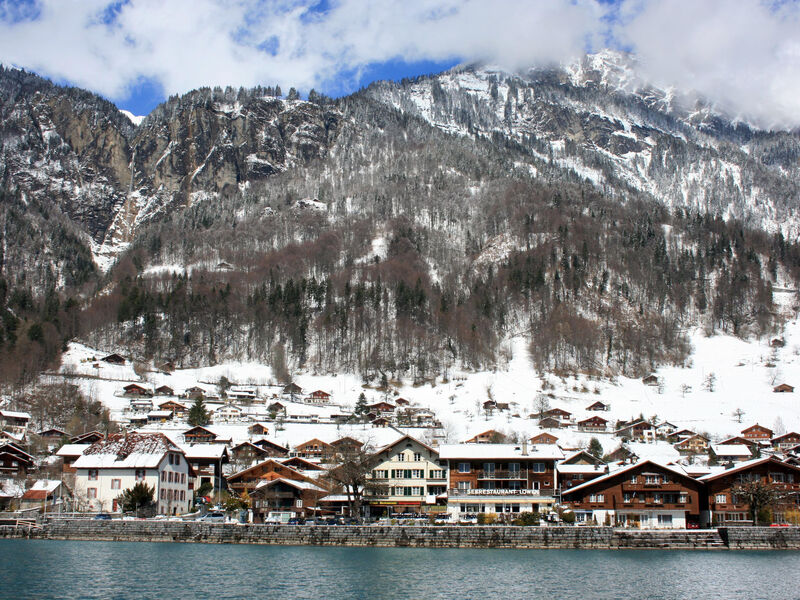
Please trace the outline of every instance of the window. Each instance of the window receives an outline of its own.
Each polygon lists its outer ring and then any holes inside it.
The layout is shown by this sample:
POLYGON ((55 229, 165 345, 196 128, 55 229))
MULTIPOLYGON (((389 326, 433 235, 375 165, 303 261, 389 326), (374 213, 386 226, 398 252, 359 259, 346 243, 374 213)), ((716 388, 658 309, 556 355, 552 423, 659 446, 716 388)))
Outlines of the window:
POLYGON ((422 458, 420 453, 414 453, 414 460, 415 462, 419 462, 423 459, 422 458))
POLYGON ((180 493, 180 500, 183 501, 185 500, 185 490, 181 490, 180 493))
POLYGON ((535 473, 544 473, 546 469, 546 467, 545 463, 541 462, 536 462, 532 464, 532 471, 535 473))
POLYGON ((589 502, 595 503, 599 503, 604 502, 604 494, 590 494, 589 498, 589 502))
POLYGON ((416 486, 411 488, 411 495, 415 496, 419 496, 422 495, 422 488, 420 487, 416 487, 416 486))
POLYGON ((173 463, 173 456, 170 452, 170 454, 168 454, 168 461, 171 466, 173 463))
POLYGON ((424 478, 424 470, 420 469, 414 469, 412 470, 411 471, 411 478, 420 479, 424 478))
POLYGON ((167 473, 166 471, 162 471, 161 474, 161 480, 162 482, 166 482, 167 473))
POLYGON ((716 494, 715 498, 715 502, 718 504, 725 504, 727 499, 725 494, 716 494))
POLYGON ((509 463, 508 466, 509 475, 512 476, 519 476, 520 470, 520 464, 518 463, 509 463))
POLYGON ((185 473, 181 473, 181 479, 180 483, 183 484, 185 484, 186 480, 186 475, 185 473))
POLYGON ((663 526, 672 527, 672 514, 657 514, 657 521, 659 526, 663 526))
POLYGON ((678 502, 682 504, 688 504, 689 502, 689 497, 687 493, 680 493, 679 495, 678 502))
POLYGON ((627 503, 631 503, 633 500, 633 496, 631 493, 627 492, 623 494, 623 502, 627 503))
POLYGON ((141 481, 145 479, 145 475, 146 471, 143 469, 137 469, 135 472, 135 478, 137 481, 141 481))
POLYGON ((173 481, 173 472, 171 471, 168 472, 168 477, 167 481, 170 483, 174 482, 173 481))
POLYGON ((772 482, 779 483, 784 483, 785 479, 784 473, 776 472, 771 472, 769 475, 772 482))
POLYGON ((484 475, 490 477, 494 476, 495 472, 495 463, 484 463, 483 465, 484 475))
POLYGON ((116 478, 111 480, 111 489, 113 490, 117 490, 121 489, 121 479, 116 478))
POLYGON ((458 472, 461 473, 470 473, 471 471, 471 466, 469 462, 462 462, 458 463, 458 472))
POLYGON ((162 488, 160 491, 160 499, 163 500, 166 498, 166 492, 165 488, 162 488))
POLYGON ((517 490, 521 489, 521 481, 509 481, 508 484, 508 488, 511 490, 517 490))
POLYGON ((88 472, 88 479, 91 480, 97 480, 98 478, 98 470, 96 469, 89 469, 88 472))
POLYGON ((401 462, 405 462, 405 460, 406 456, 404 452, 402 452, 397 455, 397 461, 401 462))
POLYGON ((637 478, 637 474, 636 476, 635 474, 631 476, 630 481, 631 484, 636 484, 638 479, 637 478))
POLYGON ((445 478, 444 471, 442 470, 438 470, 432 469, 430 472, 429 477, 432 479, 443 479, 445 478))
POLYGON ((459 481, 457 485, 458 490, 461 491, 466 491, 471 489, 471 482, 467 481, 459 481))
POLYGON ((92 487, 87 489, 87 498, 92 499, 96 499, 97 497, 97 488, 92 487))
POLYGON ((657 504, 659 504, 663 503, 663 498, 662 494, 657 493, 653 495, 653 502, 657 504))

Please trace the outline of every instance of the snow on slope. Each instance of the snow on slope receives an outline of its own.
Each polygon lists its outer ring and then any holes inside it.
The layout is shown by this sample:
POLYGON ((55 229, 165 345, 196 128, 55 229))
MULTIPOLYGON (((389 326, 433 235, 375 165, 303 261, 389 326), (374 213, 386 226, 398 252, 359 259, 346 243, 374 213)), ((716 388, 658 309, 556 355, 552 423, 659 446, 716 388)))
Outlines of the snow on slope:
MULTIPOLYGON (((442 440, 450 443, 462 441, 488 429, 530 437, 542 431, 528 415, 536 411, 536 397, 547 380, 550 406, 570 410, 576 422, 597 414, 613 423, 643 415, 709 434, 715 442, 736 434, 756 421, 777 431, 800 431, 800 398, 795 394, 773 394, 772 387, 784 381, 792 385, 800 384, 800 322, 796 319, 788 324, 783 336, 787 344, 782 348, 771 348, 768 340, 744 341, 724 334, 706 338, 699 330, 691 338, 694 350, 689 367, 664 367, 656 373, 663 385, 659 387, 646 386, 639 380, 620 378, 614 381, 575 377, 563 379, 549 374, 542 378, 531 366, 527 349, 528 340, 520 335, 509 341, 507 351, 509 358, 506 368, 487 372, 456 372, 449 381, 415 387, 405 384, 397 388, 398 395, 435 412, 443 425, 442 440), (488 399, 510 404, 511 411, 486 415, 481 406, 488 399), (598 399, 610 405, 610 412, 596 413, 585 409, 598 399), (704 383, 712 372, 716 378, 713 392, 704 388, 704 383), (733 415, 738 408, 744 412, 741 424, 733 415)), ((129 400, 120 396, 121 389, 129 381, 141 381, 130 365, 116 366, 90 360, 105 354, 74 343, 64 357, 61 373, 74 376, 69 379, 110 408, 115 418, 121 418, 129 400)), ((210 367, 177 370, 171 374, 147 373, 145 379, 150 386, 168 385, 178 392, 197 384, 215 392, 215 383, 223 376, 234 383, 259 385, 262 397, 279 392, 279 387, 269 388, 273 376, 269 366, 252 363, 228 363, 210 367)), ((352 374, 320 376, 301 374, 295 380, 306 392, 321 389, 332 394, 335 403, 349 409, 363 391, 371 403, 385 398, 382 392, 362 386, 361 378, 352 374)), ((297 444, 312 437, 341 438, 343 425, 287 423, 278 436, 280 443, 297 444)), ((610 433, 601 434, 564 429, 550 430, 565 448, 585 446, 591 437, 599 438, 607 452, 619 446, 619 440, 610 433)), ((678 459, 678 453, 666 442, 634 445, 639 456, 670 460, 678 459)), ((382 444, 394 434, 367 427, 358 437, 382 444)), ((233 439, 245 439, 247 423, 222 425, 233 439)), ((319 415, 340 411, 337 406, 317 409, 319 415)))

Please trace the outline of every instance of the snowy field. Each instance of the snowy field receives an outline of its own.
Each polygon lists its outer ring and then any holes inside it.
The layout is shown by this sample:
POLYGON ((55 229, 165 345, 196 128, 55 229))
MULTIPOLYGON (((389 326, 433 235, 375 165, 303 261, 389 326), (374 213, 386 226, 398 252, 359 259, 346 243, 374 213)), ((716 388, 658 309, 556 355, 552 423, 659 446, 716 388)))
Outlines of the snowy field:
MULTIPOLYGON (((407 384, 397 386, 388 399, 403 397, 413 404, 433 410, 443 425, 440 442, 457 443, 489 429, 528 438, 542 431, 528 415, 537 411, 537 394, 547 394, 550 407, 570 411, 575 422, 597 414, 613 423, 642 415, 708 434, 714 442, 737 434, 744 428, 757 422, 774 430, 776 435, 790 430, 800 431, 800 390, 796 393, 773 393, 773 387, 781 383, 800 384, 800 322, 796 319, 789 322, 782 336, 786 346, 772 349, 769 339, 744 341, 724 334, 706 338, 699 330, 692 335, 693 353, 688 368, 665 367, 656 372, 661 385, 649 386, 637 379, 619 378, 613 381, 581 377, 561 378, 537 373, 529 361, 526 338, 518 337, 508 340, 509 361, 506 368, 488 372, 455 372, 450 380, 417 387, 407 384), (488 399, 510 404, 510 410, 487 415, 481 406, 488 399), (598 400, 611 406, 608 412, 592 412, 585 409, 598 400), (713 392, 706 383, 711 373, 714 377, 713 392), (741 424, 733 413, 742 410, 741 424)), ((189 387, 200 386, 215 395, 217 382, 223 376, 233 383, 257 385, 260 398, 270 398, 281 393, 268 366, 254 363, 227 363, 205 368, 176 370, 171 374, 150 371, 138 377, 129 363, 117 366, 96 361, 106 353, 73 343, 64 357, 61 372, 91 396, 108 405, 114 418, 121 419, 130 400, 121 396, 122 387, 133 381, 153 387, 168 385, 179 394, 189 387)), ((370 404, 387 398, 383 392, 363 387, 358 375, 318 376, 300 374, 295 381, 306 393, 321 389, 333 395, 333 405, 325 407, 291 406, 291 412, 324 418, 351 410, 362 391, 370 404)), ((347 434, 381 445, 398 433, 369 427, 287 422, 282 430, 268 436, 283 445, 294 445, 315 437, 329 442, 347 434)), ((583 433, 573 428, 550 430, 563 448, 585 447, 591 437, 598 437, 608 452, 620 444, 612 434, 583 433)), ((671 460, 679 457, 670 444, 662 443, 634 445, 639 456, 671 460)), ((235 441, 247 439, 246 423, 214 425, 235 441)), ((264 403, 250 409, 253 420, 266 418, 264 403)))

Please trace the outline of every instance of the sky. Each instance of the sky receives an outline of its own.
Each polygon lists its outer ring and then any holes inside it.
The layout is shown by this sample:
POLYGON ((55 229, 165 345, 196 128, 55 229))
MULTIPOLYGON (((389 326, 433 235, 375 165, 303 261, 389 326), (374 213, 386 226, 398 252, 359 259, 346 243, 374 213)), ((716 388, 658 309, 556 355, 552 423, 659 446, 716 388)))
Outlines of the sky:
POLYGON ((312 88, 332 96, 347 94, 377 79, 394 79, 438 72, 464 62, 487 62, 514 70, 533 66, 569 63, 586 53, 612 47, 634 53, 641 78, 655 85, 700 93, 733 114, 765 127, 793 128, 800 126, 800 0, 114 0, 0 0, 0 63, 21 67, 58 81, 92 90, 139 116, 147 113, 168 96, 203 86, 280 85, 285 94, 292 85, 305 94, 312 88))

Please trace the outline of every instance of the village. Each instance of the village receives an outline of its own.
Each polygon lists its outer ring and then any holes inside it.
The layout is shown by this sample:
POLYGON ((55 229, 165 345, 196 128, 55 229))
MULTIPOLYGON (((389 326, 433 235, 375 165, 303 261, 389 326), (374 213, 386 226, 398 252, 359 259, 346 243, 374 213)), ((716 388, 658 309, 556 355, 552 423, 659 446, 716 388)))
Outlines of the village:
MULTIPOLYGON (((294 382, 283 385, 234 384, 226 380, 213 385, 199 381, 182 389, 140 381, 116 386, 114 393, 118 408, 113 429, 71 435, 58 428, 32 430, 30 413, 0 409, 0 508, 8 518, 160 518, 264 523, 268 522, 486 524, 562 525, 567 524, 656 529, 677 529, 751 524, 800 525, 800 432, 776 432, 759 423, 744 423, 719 438, 662 420, 642 418, 612 422, 609 404, 600 400, 587 403, 579 415, 539 397, 538 409, 524 416, 533 434, 510 433, 499 428, 478 429, 455 439, 434 410, 385 386, 369 401, 363 392, 356 398, 338 398, 329 390, 306 390, 294 382), (132 493, 136 487, 146 489, 144 497, 132 493)), ((89 357, 87 369, 124 368, 128 359, 117 354, 89 357)), ((512 411, 510 404, 487 399, 480 408, 485 419, 512 411)), ((793 387, 779 383, 771 393, 793 394, 793 387)), ((641 380, 642 389, 660 384, 656 375, 641 380)), ((160 364, 163 373, 174 367, 160 364)))

